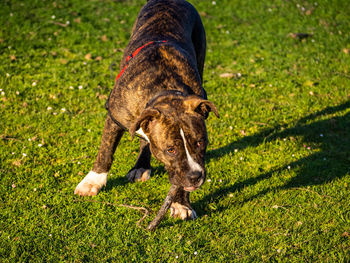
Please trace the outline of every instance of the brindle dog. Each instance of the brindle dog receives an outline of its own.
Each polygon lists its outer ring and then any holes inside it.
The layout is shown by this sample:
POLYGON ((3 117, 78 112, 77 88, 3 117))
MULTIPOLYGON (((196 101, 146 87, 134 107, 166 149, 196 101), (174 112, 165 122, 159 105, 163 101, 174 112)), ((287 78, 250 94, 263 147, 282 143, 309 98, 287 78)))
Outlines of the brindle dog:
POLYGON ((150 178, 151 164, 150 166, 151 153, 166 166, 171 184, 181 186, 175 195, 171 208, 171 215, 183 219, 196 218, 196 213, 191 207, 189 200, 189 192, 194 191, 202 185, 206 177, 206 173, 204 161, 206 149, 208 143, 205 120, 211 110, 219 117, 217 109, 213 103, 207 100, 206 93, 202 85, 206 45, 205 32, 199 15, 193 6, 184 0, 150 0, 141 10, 134 25, 129 43, 125 50, 121 65, 121 72, 118 76, 114 87, 106 104, 109 113, 106 119, 99 151, 92 170, 78 185, 75 190, 75 194, 86 196, 96 195, 107 182, 107 174, 111 167, 115 150, 125 130, 129 131, 132 137, 136 134, 142 138, 140 144, 140 152, 135 166, 128 172, 127 177, 129 181, 144 181, 150 178))

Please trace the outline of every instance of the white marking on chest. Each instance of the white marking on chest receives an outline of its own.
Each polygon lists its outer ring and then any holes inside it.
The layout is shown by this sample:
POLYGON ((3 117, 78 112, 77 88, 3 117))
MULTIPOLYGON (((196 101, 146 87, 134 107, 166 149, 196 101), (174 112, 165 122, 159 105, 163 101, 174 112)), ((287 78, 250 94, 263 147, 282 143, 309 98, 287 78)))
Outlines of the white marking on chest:
POLYGON ((148 142, 150 142, 148 137, 147 136, 143 131, 142 128, 139 129, 135 132, 142 137, 148 142))
POLYGON ((184 133, 182 129, 180 129, 180 133, 183 139, 184 143, 185 150, 189 166, 192 171, 198 171, 202 172, 203 170, 201 166, 196 162, 194 161, 189 152, 187 148, 187 144, 186 139, 184 133))

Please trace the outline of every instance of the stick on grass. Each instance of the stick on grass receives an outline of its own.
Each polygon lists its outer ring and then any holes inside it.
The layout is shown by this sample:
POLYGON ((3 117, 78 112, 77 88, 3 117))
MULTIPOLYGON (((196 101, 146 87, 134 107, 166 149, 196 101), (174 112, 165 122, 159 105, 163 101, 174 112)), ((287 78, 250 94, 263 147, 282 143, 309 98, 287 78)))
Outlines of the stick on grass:
POLYGON ((97 203, 111 206, 115 206, 128 208, 138 210, 143 212, 144 214, 142 217, 136 224, 139 227, 141 227, 140 224, 149 214, 150 213, 148 209, 144 207, 140 207, 131 205, 123 204, 119 204, 107 202, 105 202, 94 200, 83 200, 73 199, 74 202, 84 202, 97 203))
POLYGON ((153 231, 159 224, 165 215, 168 210, 170 206, 173 201, 175 194, 177 191, 179 187, 177 186, 171 185, 170 189, 166 197, 162 206, 158 212, 156 216, 152 222, 148 225, 147 230, 153 231))
MULTIPOLYGON (((174 199, 176 193, 180 186, 176 186, 172 185, 165 199, 163 204, 157 214, 153 221, 148 225, 147 230, 154 231, 164 217, 166 213, 170 207, 174 199)), ((144 207, 138 207, 130 205, 124 204, 118 204, 106 202, 103 202, 95 200, 82 200, 74 199, 75 202, 85 202, 98 203, 106 205, 124 207, 137 210, 143 211, 144 213, 143 217, 135 224, 139 227, 140 227, 140 223, 149 215, 149 210, 144 207)))

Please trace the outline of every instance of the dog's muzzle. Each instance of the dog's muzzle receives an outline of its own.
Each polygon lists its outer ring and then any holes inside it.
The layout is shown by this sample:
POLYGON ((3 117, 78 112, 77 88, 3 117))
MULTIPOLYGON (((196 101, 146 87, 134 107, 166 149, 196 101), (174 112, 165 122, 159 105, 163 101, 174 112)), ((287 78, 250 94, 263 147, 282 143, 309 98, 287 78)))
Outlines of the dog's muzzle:
POLYGON ((194 191, 200 187, 204 182, 206 176, 204 171, 193 171, 195 172, 191 172, 188 176, 190 183, 191 181, 192 186, 184 187, 184 190, 188 192, 190 192, 194 191))

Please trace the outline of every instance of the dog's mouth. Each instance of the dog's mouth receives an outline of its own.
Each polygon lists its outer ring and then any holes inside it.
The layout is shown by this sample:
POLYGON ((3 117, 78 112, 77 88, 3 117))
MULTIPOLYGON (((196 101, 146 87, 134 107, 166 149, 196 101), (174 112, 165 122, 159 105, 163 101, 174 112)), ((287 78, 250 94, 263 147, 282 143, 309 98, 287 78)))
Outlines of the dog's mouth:
POLYGON ((197 188, 198 190, 198 187, 192 186, 190 187, 184 187, 184 190, 188 192, 192 192, 196 190, 197 188))
POLYGON ((197 185, 189 186, 184 187, 184 190, 188 192, 192 192, 196 190, 204 183, 204 179, 202 177, 197 185))

